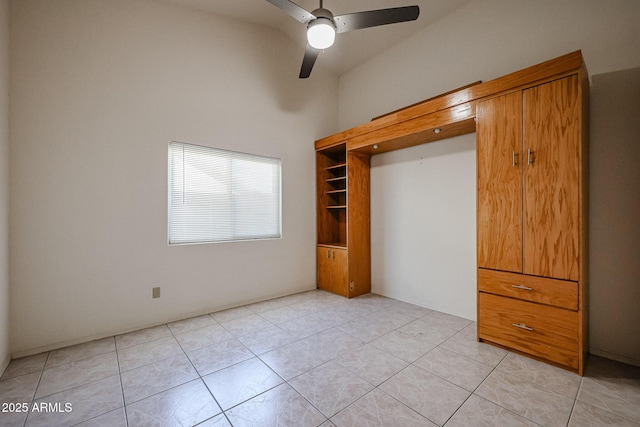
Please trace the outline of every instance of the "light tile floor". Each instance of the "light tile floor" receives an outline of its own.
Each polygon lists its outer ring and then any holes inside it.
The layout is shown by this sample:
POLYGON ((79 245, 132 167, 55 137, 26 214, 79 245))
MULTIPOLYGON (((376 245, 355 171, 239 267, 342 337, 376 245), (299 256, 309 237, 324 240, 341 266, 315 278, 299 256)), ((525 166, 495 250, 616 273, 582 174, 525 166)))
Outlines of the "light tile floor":
POLYGON ((562 370, 476 341, 475 322, 372 294, 349 300, 321 291, 311 291, 201 316, 12 361, 0 379, 0 426, 255 426, 460 426, 640 426, 640 369, 592 356, 584 378, 562 370))

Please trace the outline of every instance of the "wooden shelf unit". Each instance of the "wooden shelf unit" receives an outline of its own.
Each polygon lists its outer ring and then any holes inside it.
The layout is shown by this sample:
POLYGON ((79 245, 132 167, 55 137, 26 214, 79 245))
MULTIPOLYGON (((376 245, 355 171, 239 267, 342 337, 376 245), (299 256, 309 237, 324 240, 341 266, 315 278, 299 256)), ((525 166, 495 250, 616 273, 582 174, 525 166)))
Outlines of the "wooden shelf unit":
POLYGON ((345 141, 316 150, 317 190, 317 217, 318 287, 348 297, 352 297, 370 292, 369 206, 369 156, 358 153, 348 153, 345 141))
POLYGON ((369 156, 477 131, 478 149, 478 340, 510 349, 583 374, 588 346, 588 238, 588 75, 579 50, 484 83, 478 82, 376 118, 372 121, 316 141, 317 163, 317 210, 319 286, 348 297, 370 291, 369 156), (541 173, 530 169, 507 179, 505 186, 512 192, 513 183, 532 186, 510 200, 523 205, 509 212, 494 212, 488 221, 483 203, 487 193, 482 180, 498 183, 508 175, 493 166, 491 162, 512 168, 527 161, 529 147, 539 167, 551 167, 554 175, 568 180, 556 185, 541 173), (485 156, 484 148, 496 143, 496 134, 508 137, 519 134, 539 145, 502 150, 485 156), (320 276, 327 277, 326 258, 335 260, 331 266, 342 265, 340 273, 332 272, 340 284, 320 285, 320 276), (552 150, 556 141, 563 141, 567 134, 572 142, 566 153, 552 150), (557 193, 572 199, 559 202, 563 212, 553 205, 557 193), (334 180, 345 175, 345 188, 334 188, 334 180), (523 119, 523 108, 541 120, 523 119), (542 191, 549 195, 543 199, 529 198, 542 191), (486 106, 496 106, 495 114, 487 115, 486 106), (356 280, 358 292, 350 293, 349 288, 356 280), (540 319, 536 327, 532 328, 525 322, 540 319), (528 329, 540 329, 534 337, 528 329), (331 250, 345 250, 336 256, 331 250), (556 164, 544 166, 547 160, 556 164), (513 222, 519 215, 521 223, 513 222))
POLYGON ((347 240, 346 233, 346 210, 347 178, 346 155, 346 144, 342 143, 316 153, 317 189, 317 200, 318 214, 317 220, 318 244, 333 243, 346 247, 347 240))

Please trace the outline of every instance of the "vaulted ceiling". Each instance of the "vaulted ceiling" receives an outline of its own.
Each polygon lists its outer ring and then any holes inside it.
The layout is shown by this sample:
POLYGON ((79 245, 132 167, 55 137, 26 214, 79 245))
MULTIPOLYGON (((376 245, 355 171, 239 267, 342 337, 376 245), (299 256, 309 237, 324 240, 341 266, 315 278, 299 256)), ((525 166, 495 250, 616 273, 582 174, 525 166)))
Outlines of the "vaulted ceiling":
MULTIPOLYGON (((325 0, 323 6, 335 15, 377 9, 414 5, 420 6, 420 15, 417 21, 396 24, 339 34, 333 47, 322 53, 318 61, 323 66, 340 75, 356 67, 394 45, 422 30, 453 11, 474 0, 325 0)), ((280 30, 300 46, 299 52, 301 62, 306 44, 306 26, 298 22, 265 0, 160 0, 162 1, 228 17, 246 22, 264 25, 280 30)), ((319 6, 319 0, 295 0, 294 2, 310 12, 319 6)))

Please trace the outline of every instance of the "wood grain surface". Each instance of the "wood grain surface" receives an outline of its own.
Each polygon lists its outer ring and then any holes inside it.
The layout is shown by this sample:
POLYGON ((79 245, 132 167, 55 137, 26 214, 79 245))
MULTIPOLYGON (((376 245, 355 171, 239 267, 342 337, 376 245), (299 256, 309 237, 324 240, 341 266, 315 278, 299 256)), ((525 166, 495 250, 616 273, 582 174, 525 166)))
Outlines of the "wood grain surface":
POLYGON ((516 92, 477 103, 477 124, 477 254, 479 267, 516 272, 522 272, 523 265, 522 238, 522 92, 516 92))
POLYGON ((484 293, 479 293, 479 300, 480 309, 479 316, 478 332, 480 339, 492 342, 552 361, 575 371, 579 369, 578 338, 578 312, 552 307, 484 293), (533 329, 528 330, 514 326, 515 323, 533 329))
POLYGON ((575 75, 524 90, 524 139, 525 155, 531 149, 531 164, 524 166, 524 273, 533 275, 578 281, 580 272, 579 265, 580 240, 579 235, 579 188, 580 172, 579 163, 581 107, 578 96, 579 78, 575 75))

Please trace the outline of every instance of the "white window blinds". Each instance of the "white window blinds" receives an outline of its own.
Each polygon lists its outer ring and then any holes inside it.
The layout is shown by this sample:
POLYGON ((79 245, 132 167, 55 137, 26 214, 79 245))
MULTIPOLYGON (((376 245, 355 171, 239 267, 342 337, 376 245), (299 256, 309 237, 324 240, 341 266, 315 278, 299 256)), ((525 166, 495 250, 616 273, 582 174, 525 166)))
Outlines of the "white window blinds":
POLYGON ((179 244, 277 238, 281 237, 281 159, 272 158, 176 142, 170 142, 169 147, 169 173, 168 222, 169 244, 179 244))

